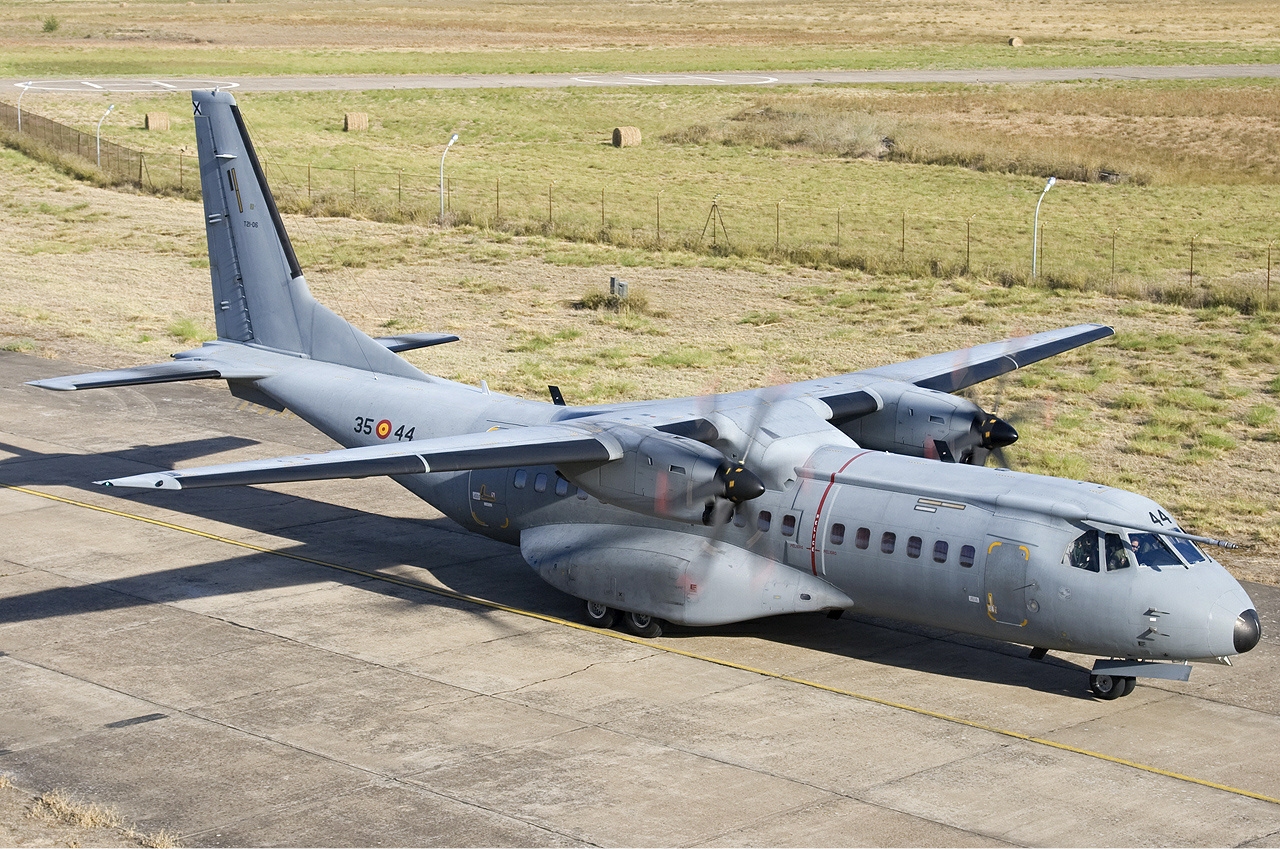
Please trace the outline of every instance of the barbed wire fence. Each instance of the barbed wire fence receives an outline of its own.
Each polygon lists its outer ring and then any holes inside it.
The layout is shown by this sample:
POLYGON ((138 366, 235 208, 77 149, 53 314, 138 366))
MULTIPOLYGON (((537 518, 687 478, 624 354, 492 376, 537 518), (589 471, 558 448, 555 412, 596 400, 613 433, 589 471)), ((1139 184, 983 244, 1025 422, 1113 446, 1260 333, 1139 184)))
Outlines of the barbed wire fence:
MULTIPOLYGON (((967 216, 890 209, 863 202, 827 205, 781 199, 766 203, 676 186, 636 186, 616 177, 601 184, 583 176, 503 175, 487 179, 447 177, 442 191, 438 175, 400 169, 345 167, 263 160, 282 212, 476 227, 520 235, 538 235, 642 249, 679 249, 715 255, 783 259, 801 264, 940 277, 977 274, 1009 284, 1028 282, 1031 272, 1032 227, 1020 210, 989 210, 967 216)), ((1208 305, 1223 303, 1247 312, 1276 308, 1280 292, 1280 239, 1248 244, 1208 236, 1168 233, 1141 241, 1125 237, 1123 224, 1092 232, 1071 221, 1040 225, 1039 262, 1043 284, 1068 288, 1109 289, 1135 285, 1160 300, 1208 305)), ((24 110, 20 119, 22 136, 95 168, 109 181, 155 192, 199 197, 199 162, 194 154, 137 151, 24 110)), ((15 135, 20 131, 17 107, 0 101, 0 127, 15 135)))

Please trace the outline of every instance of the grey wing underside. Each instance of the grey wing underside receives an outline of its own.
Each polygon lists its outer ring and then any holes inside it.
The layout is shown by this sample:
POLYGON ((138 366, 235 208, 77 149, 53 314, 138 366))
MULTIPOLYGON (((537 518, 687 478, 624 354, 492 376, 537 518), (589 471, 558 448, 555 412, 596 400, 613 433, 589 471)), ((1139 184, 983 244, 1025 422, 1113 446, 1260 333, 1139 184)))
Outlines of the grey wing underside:
POLYGON ((153 489, 182 489, 375 476, 566 463, 604 463, 622 456, 621 446, 607 434, 595 434, 573 427, 548 425, 492 431, 433 439, 335 450, 328 452, 249 461, 182 470, 164 471, 100 481, 99 485, 153 489))

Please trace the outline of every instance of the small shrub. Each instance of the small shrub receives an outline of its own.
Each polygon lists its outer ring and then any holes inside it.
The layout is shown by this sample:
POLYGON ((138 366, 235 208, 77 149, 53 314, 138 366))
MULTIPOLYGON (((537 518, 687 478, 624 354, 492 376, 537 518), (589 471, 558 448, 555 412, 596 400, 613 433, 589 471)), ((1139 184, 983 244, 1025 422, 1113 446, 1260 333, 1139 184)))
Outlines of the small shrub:
POLYGON ((215 338, 214 334, 210 333, 199 324, 195 319, 185 318, 174 322, 168 327, 167 332, 176 339, 191 344, 209 341, 215 338))
POLYGON ((56 16, 50 15, 43 20, 42 25, 42 31, 45 33, 52 33, 58 30, 60 26, 60 22, 56 16))

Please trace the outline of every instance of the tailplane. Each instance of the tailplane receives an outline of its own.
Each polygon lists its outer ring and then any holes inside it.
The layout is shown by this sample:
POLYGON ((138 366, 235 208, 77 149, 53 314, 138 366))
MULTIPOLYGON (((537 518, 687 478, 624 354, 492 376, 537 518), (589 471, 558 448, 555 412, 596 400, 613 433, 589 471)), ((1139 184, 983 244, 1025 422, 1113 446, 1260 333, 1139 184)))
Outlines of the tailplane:
POLYGON ((192 91, 217 333, 219 339, 250 344, 364 370, 422 379, 422 373, 313 299, 234 98, 226 91, 192 91))

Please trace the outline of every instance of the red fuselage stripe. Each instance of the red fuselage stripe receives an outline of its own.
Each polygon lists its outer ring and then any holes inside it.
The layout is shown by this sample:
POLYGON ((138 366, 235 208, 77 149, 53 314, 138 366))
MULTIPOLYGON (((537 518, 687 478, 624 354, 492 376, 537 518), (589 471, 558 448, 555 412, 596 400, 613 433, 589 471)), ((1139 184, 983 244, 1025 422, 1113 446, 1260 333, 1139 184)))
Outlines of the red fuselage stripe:
POLYGON ((851 458, 836 472, 831 474, 830 479, 821 497, 815 513, 810 545, 811 553, 811 570, 813 575, 817 576, 816 558, 819 530, 822 512, 828 496, 835 483, 836 477, 857 459, 871 452, 864 451, 851 458))

